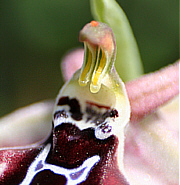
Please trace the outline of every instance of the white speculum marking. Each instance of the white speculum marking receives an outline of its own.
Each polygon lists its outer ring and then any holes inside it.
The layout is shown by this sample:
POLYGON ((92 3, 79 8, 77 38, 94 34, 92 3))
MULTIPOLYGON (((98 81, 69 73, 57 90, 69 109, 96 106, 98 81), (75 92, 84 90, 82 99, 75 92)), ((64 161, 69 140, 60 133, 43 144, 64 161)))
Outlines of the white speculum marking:
MULTIPOLYGON (((114 127, 116 127, 116 120, 118 116, 118 113, 116 109, 112 109, 109 107, 98 104, 96 104, 90 101, 86 101, 84 106, 81 106, 81 104, 77 105, 77 110, 79 106, 80 112, 80 116, 82 113, 82 119, 78 120, 73 119, 71 105, 59 105, 55 108, 54 115, 55 115, 53 121, 54 121, 54 125, 55 127, 62 124, 63 123, 71 123, 75 125, 81 130, 83 130, 89 128, 94 128, 95 132, 95 137, 98 139, 105 139, 112 135, 113 133, 114 127), (57 117, 57 114, 61 114, 59 115, 57 117)), ((68 98, 68 101, 75 100, 77 100, 78 103, 82 102, 75 98, 70 98, 66 96, 64 97, 59 97, 58 101, 61 101, 61 99, 68 98)))
POLYGON ((98 155, 91 157, 84 161, 82 165, 77 168, 72 169, 68 169, 58 166, 47 163, 46 164, 46 159, 50 151, 51 145, 52 144, 47 144, 46 146, 36 158, 33 163, 29 166, 27 173, 24 179, 20 184, 21 185, 29 185, 32 181, 35 176, 40 172, 44 171, 45 170, 49 170, 56 174, 60 175, 65 176, 67 181, 66 185, 75 185, 80 183, 86 180, 91 170, 95 164, 99 162, 100 158, 98 155))

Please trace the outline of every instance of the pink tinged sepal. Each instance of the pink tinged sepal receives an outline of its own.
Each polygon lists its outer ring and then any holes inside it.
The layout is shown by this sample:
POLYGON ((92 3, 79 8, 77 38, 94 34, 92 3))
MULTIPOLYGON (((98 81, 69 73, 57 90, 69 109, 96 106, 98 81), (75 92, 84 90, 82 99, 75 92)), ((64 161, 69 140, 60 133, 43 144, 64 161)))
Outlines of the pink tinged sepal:
POLYGON ((75 72, 76 71, 81 68, 82 64, 83 64, 83 60, 84 50, 83 48, 80 48, 72 50, 67 53, 66 54, 62 59, 61 65, 61 69, 64 81, 66 82, 67 81, 72 77, 75 72))
POLYGON ((179 185, 179 166, 178 168, 179 160, 179 148, 178 150, 179 138, 178 140, 179 134, 178 130, 179 124, 179 113, 178 108, 179 98, 177 97, 172 100, 166 105, 158 109, 156 112, 149 115, 141 121, 135 124, 131 121, 125 131, 126 140, 125 138, 125 154, 124 156, 125 170, 130 183, 141 185, 145 184, 150 185, 150 184, 159 185, 165 185, 163 184, 172 185, 179 185))
POLYGON ((175 185, 179 183, 179 175, 178 177, 179 170, 178 166, 179 162, 178 157, 178 147, 179 139, 178 124, 179 110, 178 106, 179 100, 178 96, 179 92, 179 62, 178 62, 154 73, 145 76, 141 78, 126 84, 126 86, 130 100, 132 113, 131 117, 131 121, 127 127, 125 133, 126 138, 125 143, 125 170, 128 177, 129 181, 139 185, 146 183, 147 184, 173 184, 175 185))
POLYGON ((177 61, 177 62, 162 69, 153 73, 152 73, 145 75, 138 79, 126 83, 126 87, 131 106, 131 122, 135 122, 135 123, 139 121, 147 115, 152 113, 153 112, 159 107, 167 102, 179 94, 179 61, 177 61))

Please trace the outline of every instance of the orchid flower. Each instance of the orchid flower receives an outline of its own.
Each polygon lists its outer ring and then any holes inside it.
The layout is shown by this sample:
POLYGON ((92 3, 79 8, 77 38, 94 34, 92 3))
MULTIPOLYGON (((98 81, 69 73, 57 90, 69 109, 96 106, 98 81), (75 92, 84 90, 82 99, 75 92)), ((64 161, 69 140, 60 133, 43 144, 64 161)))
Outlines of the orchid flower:
MULTIPOLYGON (((62 65, 62 69, 66 83, 61 89, 55 101, 47 101, 34 104, 18 110, 0 119, 0 184, 19 184, 23 185, 34 184, 65 184, 69 185, 82 184, 96 184, 111 185, 120 184, 124 185, 129 184, 155 184, 159 185, 164 184, 178 184, 178 118, 177 105, 179 90, 178 82, 179 62, 165 68, 157 72, 139 77, 142 73, 142 68, 137 46, 128 22, 123 12, 115 1, 104 0, 105 1, 91 1, 91 7, 98 21, 92 21, 84 26, 79 35, 79 40, 84 43, 84 49, 72 51, 63 58, 62 65), (123 78, 126 81, 133 78, 137 79, 124 83, 117 73, 115 68, 114 63, 120 62, 125 70, 129 69, 122 62, 129 57, 133 58, 132 66, 137 65, 137 68, 133 67, 130 70, 131 75, 124 73, 123 78), (122 23, 122 28, 119 32, 117 27, 111 20, 111 16, 106 16, 111 11, 110 15, 113 15, 112 8, 115 13, 115 18, 122 23), (123 48, 123 44, 119 43, 123 34, 128 46, 122 53, 118 51, 119 48, 123 48), (117 52, 116 49, 116 44, 115 40, 117 41, 117 52), (120 33, 120 37, 116 33, 120 33), (126 35, 127 30, 128 38, 126 35)), ((117 72, 121 75, 120 68, 117 72)))

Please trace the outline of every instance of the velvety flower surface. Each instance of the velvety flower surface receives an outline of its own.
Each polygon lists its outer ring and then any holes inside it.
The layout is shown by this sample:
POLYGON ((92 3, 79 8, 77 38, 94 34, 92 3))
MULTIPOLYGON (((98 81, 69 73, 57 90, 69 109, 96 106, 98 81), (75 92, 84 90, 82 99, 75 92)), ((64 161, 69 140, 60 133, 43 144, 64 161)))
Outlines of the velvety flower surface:
POLYGON ((129 184, 155 184, 159 185, 164 184, 170 185, 179 183, 178 175, 179 171, 178 166, 178 139, 179 135, 178 128, 179 61, 156 72, 139 77, 142 73, 140 58, 137 47, 128 22, 123 12, 115 1, 103 0, 97 2, 92 0, 91 5, 95 16, 108 24, 92 21, 83 27, 79 36, 80 41, 84 43, 84 49, 78 49, 70 52, 63 58, 62 65, 62 71, 66 82, 60 91, 55 101, 47 101, 34 104, 25 108, 20 109, 0 119, 0 184, 19 184, 23 185, 34 184, 59 184, 57 185, 94 184, 113 185, 120 184, 124 185, 129 184), (124 79, 137 78, 124 84, 118 75, 114 66, 114 62, 120 61, 123 72, 127 66, 122 62, 129 57, 134 61, 131 66, 132 76, 130 76, 126 73, 122 74, 124 79), (110 15, 117 16, 117 21, 122 22, 122 29, 117 28, 112 19, 108 16, 110 10, 110 15), (116 51, 115 39, 118 40, 125 39, 128 47, 123 47, 124 45, 118 41, 118 48, 122 48, 123 52, 116 51), (137 70, 133 67, 136 63, 137 70), (121 34, 118 37, 119 30, 121 34), (107 25, 111 25, 112 29, 107 25))
MULTIPOLYGON (((136 121, 130 121, 125 130, 125 140, 124 163, 125 171, 124 171, 127 181, 131 184, 178 184, 178 142, 179 133, 178 130, 178 98, 171 98, 175 95, 170 96, 170 102, 163 106, 158 107, 157 104, 162 105, 162 101, 166 102, 168 99, 163 100, 163 97, 158 94, 159 100, 154 99, 149 103, 156 105, 150 110, 148 106, 149 102, 147 101, 143 102, 143 104, 147 103, 147 112, 140 108, 139 113, 144 112, 144 116, 137 117, 137 111, 131 112, 131 119, 136 121), (132 119, 134 115, 136 119, 132 119)), ((33 134, 32 125, 30 128, 27 124, 27 128, 29 128, 29 137, 26 137, 26 142, 20 142, 15 138, 23 137, 22 132, 19 132, 19 136, 14 136, 11 138, 1 138, 1 165, 0 163, 1 171, 1 184, 19 184, 21 180, 20 179, 26 175, 21 172, 27 170, 27 164, 30 164, 34 160, 35 156, 40 156, 39 154, 44 147, 44 143, 43 139, 47 137, 48 132, 45 132, 41 139, 35 136, 30 136, 30 133, 33 134), (33 142, 32 140, 27 141, 29 139, 35 138, 33 142), (8 148, 2 148, 7 145, 8 148), (29 145, 29 143, 37 143, 29 145), (9 144, 6 143, 7 139, 9 144)), ((37 124, 36 115, 37 117, 37 111, 44 113, 50 120, 53 102, 41 102, 19 110, 6 117, 6 123, 11 123, 11 119, 18 123, 22 124, 16 117, 15 115, 20 115, 22 116, 17 116, 19 120, 22 117, 25 123, 37 124), (25 113, 27 109, 27 117, 23 117, 25 113), (33 119, 29 120, 28 115, 33 119)), ((147 83, 149 77, 149 82, 157 75, 163 76, 165 72, 168 76, 173 68, 174 73, 178 73, 179 62, 175 64, 157 72, 143 77, 138 80, 127 83, 126 86, 128 90, 128 94, 131 102, 135 101, 136 94, 130 92, 134 88, 132 84, 143 83, 147 83)), ((57 183, 57 179, 63 184, 66 182, 65 178, 62 176, 56 179, 52 173, 46 172, 44 175, 49 178, 43 178, 39 175, 34 179, 38 182, 40 181, 48 185, 51 182, 57 183), (54 181, 51 181, 53 177, 54 181)), ((168 90, 170 91, 174 88, 173 93, 178 94, 178 88, 171 87, 173 88, 168 90)), ((147 92, 147 88, 142 88, 140 93, 147 92)), ((125 180, 121 176, 121 184, 126 184, 125 180)), ((14 126, 14 133, 18 133, 17 126, 14 126)), ((173 84, 177 85, 178 78, 175 78, 173 84)), ((167 78, 164 77, 165 80, 163 84, 168 84, 170 81, 165 82, 167 78)), ((152 90, 153 97, 154 97, 154 86, 152 90)), ((158 92, 158 85, 155 92, 156 94, 158 92)), ((109 180, 113 183, 113 177, 109 180)), ((8 124, 6 129, 11 128, 8 124)), ((163 89, 160 84, 159 88, 163 89)), ((50 128, 50 124, 48 123, 49 126, 47 130, 50 128)), ((146 97, 142 97, 143 101, 146 97)), ((136 101, 140 101, 138 97, 136 101)), ((43 121, 43 113, 41 120, 43 121)), ((44 121, 40 125, 44 125, 44 121)), ((72 62, 75 57, 72 57, 72 62)), ((56 150, 57 153, 56 145, 54 146, 56 150)), ((2 122, 5 118, 1 119, 2 122)), ((73 56, 73 53, 69 54, 73 56)), ((117 174, 114 171, 113 174, 117 174)))

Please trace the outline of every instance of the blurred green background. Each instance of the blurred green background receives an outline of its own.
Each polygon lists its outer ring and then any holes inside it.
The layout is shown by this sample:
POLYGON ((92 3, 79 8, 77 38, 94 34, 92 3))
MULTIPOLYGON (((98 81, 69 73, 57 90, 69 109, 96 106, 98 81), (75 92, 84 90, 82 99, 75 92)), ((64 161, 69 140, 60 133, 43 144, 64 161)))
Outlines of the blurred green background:
MULTIPOLYGON (((92 20, 90 9, 89 0, 16 0, 18 1, 10 0, 6 1, 0 1, 0 36, 1 40, 0 45, 0 116, 1 116, 15 109, 37 101, 48 99, 54 99, 63 83, 59 67, 60 59, 68 50, 76 47, 83 46, 78 40, 79 30, 88 22, 92 20)), ((144 67, 146 73, 152 71, 159 69, 161 67, 173 62, 178 59, 179 55, 178 23, 179 4, 178 0, 118 0, 118 2, 124 10, 130 22, 139 47, 144 67)))

